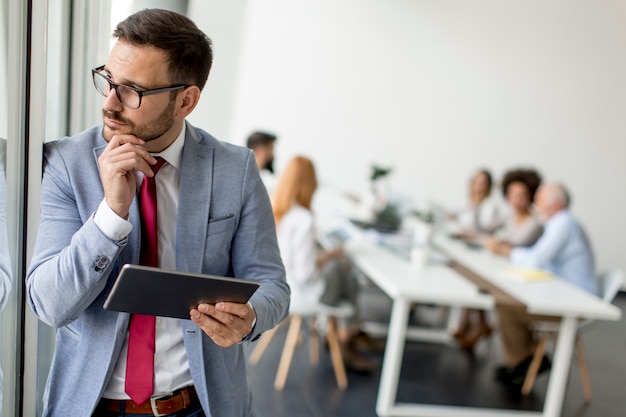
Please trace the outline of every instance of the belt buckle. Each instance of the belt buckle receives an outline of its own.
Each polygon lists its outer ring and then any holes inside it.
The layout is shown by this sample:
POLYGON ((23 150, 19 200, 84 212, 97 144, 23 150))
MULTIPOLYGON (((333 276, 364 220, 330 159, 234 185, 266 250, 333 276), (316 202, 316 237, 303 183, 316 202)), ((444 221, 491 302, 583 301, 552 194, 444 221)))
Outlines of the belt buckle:
POLYGON ((174 395, 172 391, 171 393, 158 396, 154 396, 149 398, 150 400, 151 411, 155 417, 161 417, 169 415, 167 414, 160 414, 157 406, 156 401, 166 397, 174 395))

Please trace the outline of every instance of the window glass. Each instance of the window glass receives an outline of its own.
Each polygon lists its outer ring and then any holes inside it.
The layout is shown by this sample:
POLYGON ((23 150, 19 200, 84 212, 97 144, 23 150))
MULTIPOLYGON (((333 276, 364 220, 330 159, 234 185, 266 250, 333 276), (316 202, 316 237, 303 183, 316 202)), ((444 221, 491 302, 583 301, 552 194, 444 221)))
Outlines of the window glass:
POLYGON ((6 164, 9 113, 8 115, 9 99, 9 71, 8 36, 9 32, 8 21, 8 2, 0 2, 0 9, 0 415, 11 415, 14 411, 15 371, 15 361, 17 345, 17 330, 16 321, 17 311, 14 292, 12 290, 16 285, 13 279, 12 265, 10 259, 10 254, 16 245, 11 248, 7 228, 7 187, 6 164))

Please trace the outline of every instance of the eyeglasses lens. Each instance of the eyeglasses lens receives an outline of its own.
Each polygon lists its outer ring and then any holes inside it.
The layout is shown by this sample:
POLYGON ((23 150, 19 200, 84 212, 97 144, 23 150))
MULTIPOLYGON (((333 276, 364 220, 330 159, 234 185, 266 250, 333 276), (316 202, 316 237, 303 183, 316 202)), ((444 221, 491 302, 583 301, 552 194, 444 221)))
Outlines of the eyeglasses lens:
POLYGON ((94 85, 98 93, 104 96, 108 96, 108 95, 110 91, 110 85, 108 80, 103 74, 99 73, 94 73, 93 77, 94 85))
POLYGON ((117 97, 123 106, 133 109, 138 108, 140 103, 140 97, 138 92, 122 85, 116 85, 112 84, 108 77, 101 73, 95 73, 93 78, 95 87, 98 93, 106 97, 109 95, 111 88, 115 88, 117 97))

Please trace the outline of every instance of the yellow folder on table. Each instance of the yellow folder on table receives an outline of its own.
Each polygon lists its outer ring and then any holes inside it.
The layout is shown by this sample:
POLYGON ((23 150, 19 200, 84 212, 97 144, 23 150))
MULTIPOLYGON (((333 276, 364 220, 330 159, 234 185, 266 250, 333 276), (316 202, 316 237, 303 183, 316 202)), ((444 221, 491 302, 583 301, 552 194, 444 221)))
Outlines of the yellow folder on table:
POLYGON ((533 268, 514 267, 510 267, 506 269, 506 273, 515 277, 520 278, 525 281, 544 281, 553 279, 554 277, 549 271, 533 268))

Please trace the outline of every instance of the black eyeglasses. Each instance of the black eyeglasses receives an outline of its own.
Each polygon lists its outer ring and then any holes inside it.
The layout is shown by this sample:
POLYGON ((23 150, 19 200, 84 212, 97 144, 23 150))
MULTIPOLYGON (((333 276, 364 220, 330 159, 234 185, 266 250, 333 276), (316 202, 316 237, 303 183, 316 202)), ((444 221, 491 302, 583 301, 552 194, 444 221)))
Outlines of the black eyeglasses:
POLYGON ((114 89, 117 97, 123 106, 132 109, 136 109, 140 107, 143 96, 158 94, 165 92, 172 91, 188 87, 186 84, 179 84, 167 87, 143 90, 130 86, 113 82, 104 70, 104 64, 102 66, 92 69, 93 82, 96 89, 101 95, 107 97, 112 89, 114 89))

